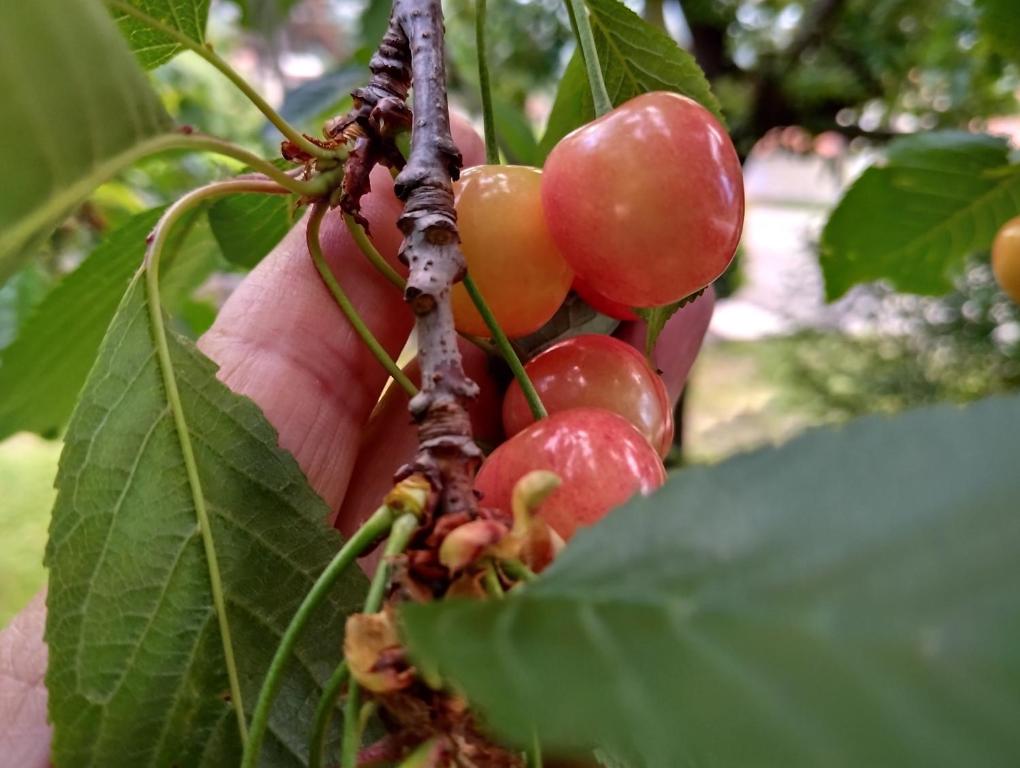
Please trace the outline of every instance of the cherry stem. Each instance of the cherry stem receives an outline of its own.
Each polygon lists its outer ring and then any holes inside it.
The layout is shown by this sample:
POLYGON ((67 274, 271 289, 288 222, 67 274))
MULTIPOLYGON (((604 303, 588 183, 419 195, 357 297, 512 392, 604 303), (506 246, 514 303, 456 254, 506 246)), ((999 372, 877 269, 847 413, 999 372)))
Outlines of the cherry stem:
POLYGON ((147 26, 197 54, 218 70, 247 97, 252 104, 278 129, 283 136, 309 156, 323 159, 340 157, 337 151, 320 147, 308 139, 287 121, 235 70, 207 44, 203 44, 182 33, 177 29, 152 16, 126 0, 104 0, 110 8, 134 18, 147 26))
POLYGON ((475 30, 479 80, 482 108, 486 163, 495 165, 500 163, 498 145, 496 134, 487 57, 486 38, 487 0, 476 0, 476 19, 475 30))
POLYGON ((146 294, 153 340, 170 412, 173 418, 192 496, 196 519, 202 540, 210 584, 210 591, 219 627, 231 699, 242 744, 247 745, 248 735, 241 689, 216 548, 212 528, 188 426, 170 354, 159 288, 159 271, 161 256, 173 227, 187 214, 210 200, 232 194, 258 192, 281 195, 287 191, 270 179, 246 178, 213 183, 189 192, 166 209, 151 233, 143 264, 146 294))
POLYGON ((349 676, 349 667, 344 659, 336 668, 324 687, 323 692, 316 709, 312 731, 309 743, 309 759, 308 768, 322 768, 327 737, 334 709, 343 687, 349 676))
POLYGON ((526 582, 534 581, 537 577, 535 573, 522 562, 516 559, 500 560, 501 567, 506 574, 517 581, 526 582))
POLYGON ((370 262, 387 280, 403 292, 407 282, 386 260, 375 247, 364 227, 360 224, 349 214, 344 214, 344 221, 355 243, 370 262))
POLYGON ((568 0, 568 7, 571 13, 574 29, 582 55, 593 98, 593 103, 596 116, 601 116, 612 110, 613 106, 606 87, 599 59, 589 15, 583 0, 568 0))
POLYGON ((495 567, 491 561, 486 564, 483 576, 483 579, 486 591, 489 596, 498 599, 502 599, 505 594, 496 571, 495 567))
MULTIPOLYGON (((381 608, 394 558, 405 550, 418 527, 418 518, 413 514, 405 513, 394 522, 381 559, 376 569, 364 605, 363 614, 376 614, 381 608)), ((344 708, 343 738, 341 748, 341 768, 355 768, 358 754, 361 748, 360 703, 360 688, 356 680, 351 679, 344 708)))
POLYGON ((543 757, 540 743, 538 739, 537 733, 533 733, 532 745, 528 751, 528 768, 543 768, 543 757))
POLYGON ((368 327, 335 278, 323 254, 319 237, 322 220, 328 208, 328 203, 321 201, 313 205, 307 227, 306 236, 308 248, 316 268, 341 311, 357 334, 376 359, 395 381, 411 398, 419 392, 382 346, 368 327))
POLYGON ((480 315, 492 334, 497 348, 511 370, 515 379, 520 386, 533 416, 537 421, 546 417, 548 413, 544 406, 538 393, 525 370, 521 360, 471 276, 468 272, 464 277, 463 284, 480 315))
POLYGON ((357 558, 370 549, 393 526, 396 515, 388 506, 382 506, 365 522, 341 548, 320 575, 299 606, 278 645, 263 682, 251 721, 249 735, 245 745, 240 768, 256 768, 273 700, 283 682, 283 671, 293 652, 300 634, 308 623, 313 613, 326 597, 336 582, 357 558))

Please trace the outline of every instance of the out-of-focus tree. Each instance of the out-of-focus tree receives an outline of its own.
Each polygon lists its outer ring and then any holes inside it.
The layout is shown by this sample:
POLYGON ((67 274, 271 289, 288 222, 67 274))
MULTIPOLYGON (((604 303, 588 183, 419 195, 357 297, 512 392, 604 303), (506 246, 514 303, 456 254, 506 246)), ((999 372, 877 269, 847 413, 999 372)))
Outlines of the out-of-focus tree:
MULTIPOLYGON (((679 4, 690 31, 692 50, 722 101, 738 144, 745 152, 773 127, 797 125, 816 133, 830 129, 852 137, 862 135, 882 139, 893 133, 966 126, 976 119, 1012 111, 1018 82, 1017 71, 980 32, 983 8, 969 0, 746 0, 661 0, 679 4)), ((658 0, 650 0, 646 12, 656 14, 658 0)))

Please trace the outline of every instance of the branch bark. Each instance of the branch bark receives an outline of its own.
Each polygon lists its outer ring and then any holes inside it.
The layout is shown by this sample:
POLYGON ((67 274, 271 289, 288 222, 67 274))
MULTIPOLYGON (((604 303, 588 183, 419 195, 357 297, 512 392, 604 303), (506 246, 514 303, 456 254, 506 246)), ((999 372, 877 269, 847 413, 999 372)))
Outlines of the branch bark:
POLYGON ((368 85, 354 93, 355 109, 326 130, 355 138, 357 144, 347 165, 350 185, 345 182, 344 208, 356 216, 358 200, 367 186, 368 173, 376 162, 403 169, 396 178, 395 191, 406 203, 399 224, 404 236, 400 257, 410 268, 404 297, 415 313, 422 388, 409 407, 419 426, 419 451, 412 464, 400 470, 398 478, 421 471, 438 491, 441 514, 475 513, 476 505, 472 481, 482 455, 473 440, 465 403, 477 395, 478 388, 463 372, 450 301, 451 287, 464 276, 465 262, 460 249, 451 182, 459 176, 461 157, 451 137, 444 56, 444 27, 440 0, 394 0, 388 30, 370 66, 373 76, 368 85), (412 81, 414 86, 411 149, 406 165, 391 154, 396 148, 393 137, 407 126, 411 116, 404 102, 412 81))

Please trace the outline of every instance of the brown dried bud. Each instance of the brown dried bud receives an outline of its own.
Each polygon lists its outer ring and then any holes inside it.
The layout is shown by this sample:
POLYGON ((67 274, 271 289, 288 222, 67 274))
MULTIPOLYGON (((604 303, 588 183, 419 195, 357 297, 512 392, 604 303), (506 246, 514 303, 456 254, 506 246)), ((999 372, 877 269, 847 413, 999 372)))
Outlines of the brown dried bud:
POLYGON ((387 613, 372 614, 353 614, 347 618, 344 642, 344 652, 352 677, 364 688, 376 693, 388 693, 401 690, 411 685, 416 671, 408 663, 394 623, 387 613))
POLYGON ((564 545, 562 538, 548 526, 545 520, 535 514, 535 510, 562 481, 556 474, 543 470, 535 470, 522 477, 516 484, 513 490, 511 502, 514 520, 510 534, 492 551, 495 556, 502 559, 518 559, 533 571, 539 572, 549 565, 564 545))
POLYGON ((456 574, 463 570, 483 556, 489 549, 503 539, 508 533, 507 527, 497 521, 479 519, 464 524, 451 531, 444 539, 439 550, 439 561, 449 569, 451 573, 456 574))
POLYGON ((429 508, 432 500, 432 487, 428 480, 421 474, 412 474, 398 483, 387 495, 384 501, 385 505, 397 512, 404 513, 410 513, 421 518, 429 508))

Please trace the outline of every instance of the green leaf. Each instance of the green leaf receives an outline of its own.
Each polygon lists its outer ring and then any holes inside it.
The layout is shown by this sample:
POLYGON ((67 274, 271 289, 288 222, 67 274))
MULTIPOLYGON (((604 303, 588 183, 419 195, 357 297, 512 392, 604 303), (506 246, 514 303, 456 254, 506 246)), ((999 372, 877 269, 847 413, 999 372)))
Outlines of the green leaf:
POLYGON ((38 264, 30 263, 23 268, 4 285, 0 287, 0 367, 2 367, 2 350, 10 344, 33 309, 44 298, 54 278, 38 264))
POLYGON ((0 122, 0 154, 4 184, 0 185, 0 284, 27 259, 34 239, 47 233, 100 183, 165 142, 171 122, 101 4, 93 1, 36 0, 0 3, 0 91, 4 97, 3 118, 0 122))
POLYGON ((576 49, 568 62, 559 84, 553 105, 550 112, 545 131, 539 144, 539 154, 543 161, 559 140, 576 128, 593 120, 595 116, 593 100, 586 73, 583 59, 580 51, 576 49))
MULTIPOLYGON (((209 8, 209 0, 125 0, 126 3, 157 22, 181 34, 200 45, 205 44, 205 31, 209 8)), ((110 9, 131 49, 144 68, 152 69, 165 63, 186 48, 182 44, 151 24, 120 9, 110 9)))
MULTIPOLYGON (((291 123, 307 126, 317 132, 321 129, 323 122, 330 117, 344 113, 351 103, 350 93, 365 82, 366 66, 360 64, 343 66, 328 72, 319 77, 302 83, 286 93, 280 109, 281 115, 291 123)), ((278 135, 275 128, 269 125, 265 133, 267 141, 275 141, 278 135)))
POLYGON ((392 7, 392 3, 387 0, 367 0, 363 7, 358 26, 359 30, 358 38, 362 46, 374 51, 378 46, 386 31, 392 7))
POLYGON ((885 164, 871 167, 851 186, 830 217, 821 237, 820 259, 829 300, 836 299, 856 284, 883 279, 901 291, 924 294, 943 294, 952 288, 952 277, 962 269, 967 256, 979 249, 988 248, 1000 224, 1020 212, 1020 167, 1008 167, 1008 145, 1006 139, 977 134, 946 132, 915 135, 891 142, 885 164))
POLYGON ((235 195, 221 199, 210 207, 208 217, 212 230, 225 258, 236 265, 246 268, 254 267, 283 237, 293 225, 291 198, 285 195, 252 194, 235 195))
MULTIPOLYGON (((66 424, 107 329, 131 277, 142 263, 148 235, 163 212, 161 208, 137 214, 111 233, 82 263, 75 271, 65 276, 29 314, 14 341, 0 352, 0 440, 18 431, 29 431, 52 437, 66 424)), ((210 237, 202 240, 202 233, 193 233, 184 246, 184 236, 198 218, 194 217, 174 234, 168 249, 171 254, 163 287, 164 295, 172 307, 179 306, 209 271, 215 246, 210 237)))
MULTIPOLYGON (((47 623, 49 713, 55 727, 53 749, 55 764, 77 768, 112 765, 214 767, 238 765, 240 745, 230 704, 224 699, 228 684, 203 547, 181 449, 153 345, 153 330, 142 280, 135 279, 118 311, 70 426, 57 480, 58 491, 47 553, 50 581, 47 623)), ((277 445, 278 436, 252 402, 229 391, 215 378, 215 367, 187 341, 170 334, 169 347, 213 530, 244 699, 252 707, 274 648, 306 591, 338 548, 339 535, 325 524, 328 508, 309 487, 295 461, 277 445)), ((321 688, 339 659, 345 616, 363 603, 367 580, 354 568, 330 596, 302 637, 273 712, 262 766, 304 766, 307 732, 321 688)))
POLYGON ((989 39, 993 48, 1003 56, 1015 62, 1020 62, 1020 17, 1015 0, 977 0, 977 5, 981 11, 980 26, 982 33, 989 39))
POLYGON ((696 300, 703 295, 705 287, 676 302, 665 306, 646 308, 634 308, 634 312, 645 321, 647 325, 645 343, 645 354, 650 357, 665 326, 675 313, 688 304, 696 300))
POLYGON ((497 136, 500 147, 505 154, 508 162, 514 164, 535 166, 540 165, 544 156, 540 157, 537 141, 531 125, 522 109, 503 100, 497 98, 493 104, 494 118, 498 127, 497 136))
MULTIPOLYGON (((586 0, 600 64, 611 101, 616 106, 640 94, 652 91, 673 91, 687 96, 702 104, 721 120, 720 107, 702 71, 690 54, 684 50, 662 29, 646 22, 618 0, 586 0)), ((594 109, 580 53, 575 51, 561 82, 541 145, 543 156, 568 132, 594 119, 594 109)))
POLYGON ((895 419, 867 418, 840 430, 816 431, 783 447, 746 455, 716 466, 679 471, 657 495, 630 503, 575 538, 541 579, 501 601, 436 603, 404 610, 407 638, 416 657, 462 687, 496 730, 525 745, 534 727, 547 750, 580 752, 601 745, 632 766, 733 766, 942 768, 1013 765, 1020 750, 1020 513, 1020 474, 1015 463, 1020 450, 1020 397, 989 400, 967 408, 941 407, 915 411, 895 419))

